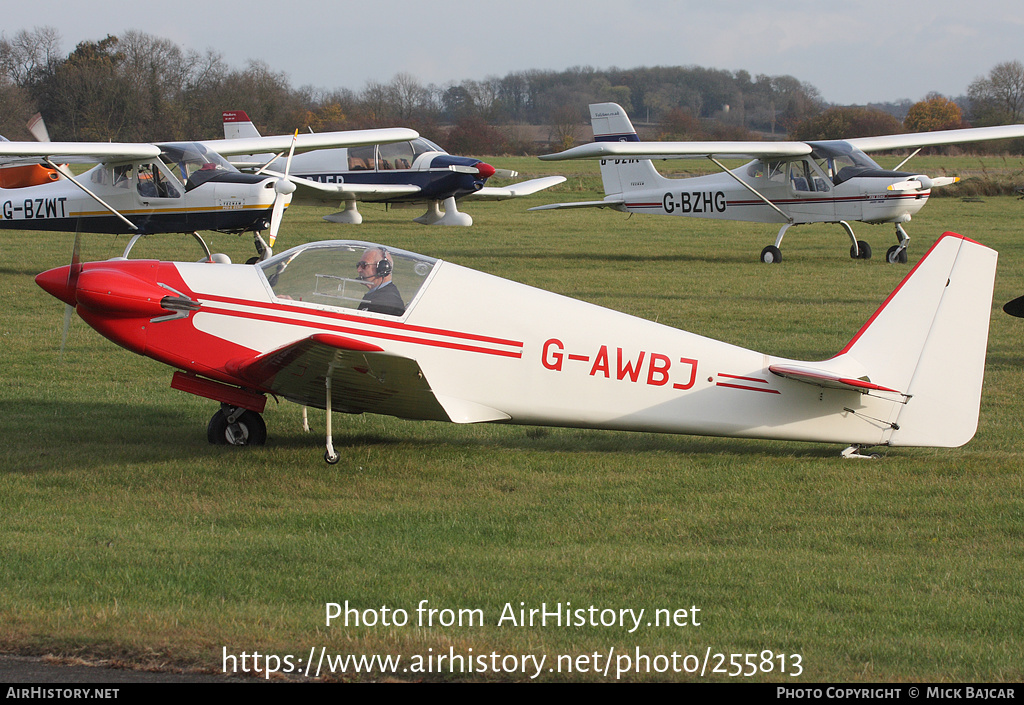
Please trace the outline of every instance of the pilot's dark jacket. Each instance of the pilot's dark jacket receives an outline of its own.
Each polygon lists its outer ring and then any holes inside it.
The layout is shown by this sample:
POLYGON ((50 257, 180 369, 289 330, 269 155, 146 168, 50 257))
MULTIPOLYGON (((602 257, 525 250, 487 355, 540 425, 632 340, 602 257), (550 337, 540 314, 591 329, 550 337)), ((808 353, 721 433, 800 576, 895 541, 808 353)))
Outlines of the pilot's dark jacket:
POLYGON ((397 288, 393 282, 387 282, 379 287, 366 293, 357 309, 390 315, 399 316, 405 312, 405 305, 397 288))

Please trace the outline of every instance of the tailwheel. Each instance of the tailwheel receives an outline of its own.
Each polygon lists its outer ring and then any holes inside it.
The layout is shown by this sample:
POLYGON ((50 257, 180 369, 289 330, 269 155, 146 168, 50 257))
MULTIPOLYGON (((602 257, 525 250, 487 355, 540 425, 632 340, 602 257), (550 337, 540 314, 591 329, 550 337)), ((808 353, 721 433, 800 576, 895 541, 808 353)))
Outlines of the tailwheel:
POLYGON ((850 253, 851 258, 869 260, 872 255, 871 247, 866 241, 857 241, 856 246, 851 246, 850 253))
POLYGON ((782 254, 780 249, 772 244, 764 248, 761 253, 760 258, 762 262, 770 264, 774 263, 778 263, 782 261, 782 254))
POLYGON ((222 405, 221 409, 214 414, 208 425, 207 436, 210 443, 216 445, 233 445, 237 446, 256 445, 264 445, 267 437, 266 424, 259 413, 241 408, 222 405))
POLYGON ((886 257, 888 263, 893 264, 898 263, 903 264, 907 263, 908 259, 905 245, 894 245, 888 249, 886 257))

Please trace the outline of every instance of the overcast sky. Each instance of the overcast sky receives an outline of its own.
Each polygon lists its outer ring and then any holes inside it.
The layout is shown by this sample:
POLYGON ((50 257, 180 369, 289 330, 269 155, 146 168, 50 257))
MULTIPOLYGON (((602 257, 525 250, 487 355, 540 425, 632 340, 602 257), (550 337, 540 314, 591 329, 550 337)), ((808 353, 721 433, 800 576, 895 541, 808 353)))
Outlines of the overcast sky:
POLYGON ((48 0, 5 3, 2 27, 7 38, 22 29, 49 26, 60 31, 65 55, 79 42, 135 29, 170 40, 183 49, 219 51, 232 68, 244 68, 249 59, 263 60, 272 70, 285 72, 295 87, 363 89, 368 81, 388 82, 400 71, 437 85, 531 69, 560 70, 575 66, 631 68, 641 66, 693 65, 755 74, 791 75, 816 87, 827 102, 845 104, 920 99, 933 90, 950 97, 964 94, 970 82, 1003 61, 1024 60, 1024 9, 1019 0, 854 0, 850 2, 783 0, 740 2, 733 0, 506 0, 444 0, 440 2, 304 0, 177 0, 167 3, 108 0, 96 2, 48 0))

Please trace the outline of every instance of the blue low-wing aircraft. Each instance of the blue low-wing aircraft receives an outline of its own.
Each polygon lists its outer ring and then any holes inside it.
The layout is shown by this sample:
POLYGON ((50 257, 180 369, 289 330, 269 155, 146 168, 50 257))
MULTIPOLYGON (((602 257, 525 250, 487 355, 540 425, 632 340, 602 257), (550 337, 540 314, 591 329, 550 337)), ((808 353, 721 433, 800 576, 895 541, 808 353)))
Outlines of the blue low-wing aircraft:
MULTIPOLYGON (((458 210, 457 203, 463 200, 504 200, 528 195, 566 181, 563 176, 549 176, 529 180, 503 187, 488 187, 485 182, 492 176, 514 178, 517 172, 497 169, 479 159, 452 155, 431 141, 419 136, 411 140, 346 148, 322 149, 295 156, 292 161, 289 179, 297 188, 293 197, 296 201, 332 205, 342 202, 344 209, 324 218, 332 223, 359 224, 363 219, 357 208, 358 201, 406 205, 424 204, 427 210, 416 222, 427 224, 470 226, 473 222, 471 216, 458 210)), ((244 111, 224 111, 223 116, 224 135, 226 139, 258 138, 260 133, 244 111)), ((284 170, 285 158, 280 154, 258 154, 231 161, 240 168, 256 168, 261 173, 278 174, 284 170)))

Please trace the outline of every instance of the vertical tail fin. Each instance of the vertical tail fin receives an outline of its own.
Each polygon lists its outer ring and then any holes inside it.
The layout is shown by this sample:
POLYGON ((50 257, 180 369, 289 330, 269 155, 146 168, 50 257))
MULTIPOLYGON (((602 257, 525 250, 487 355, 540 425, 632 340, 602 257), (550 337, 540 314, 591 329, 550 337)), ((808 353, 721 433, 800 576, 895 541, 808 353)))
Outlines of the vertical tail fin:
POLYGON ((229 139, 259 137, 261 136, 245 111, 223 111, 222 118, 225 138, 229 139))
POLYGON ((889 445, 956 447, 968 442, 977 430, 997 257, 996 251, 954 233, 945 233, 837 357, 860 362, 874 384, 905 391, 907 402, 899 407, 889 441, 889 445))
MULTIPOLYGON (((600 167, 606 196, 619 195, 636 189, 635 184, 651 183, 661 178, 650 160, 624 159, 601 159, 600 167)), ((616 103, 590 104, 591 120, 595 142, 640 142, 639 137, 624 109, 616 103)))

